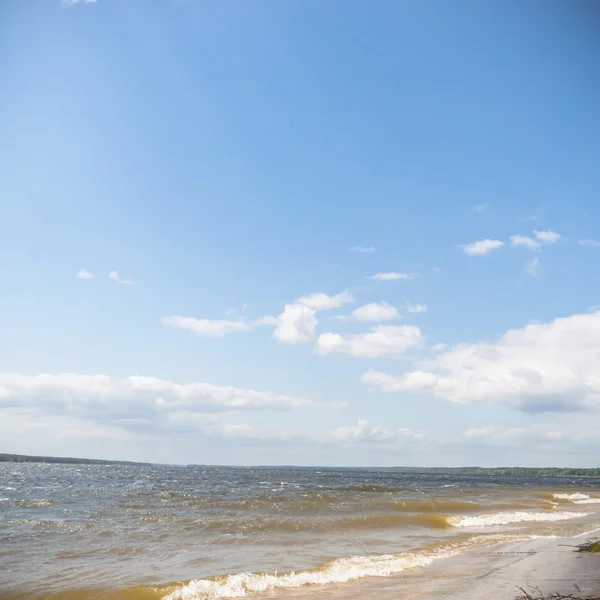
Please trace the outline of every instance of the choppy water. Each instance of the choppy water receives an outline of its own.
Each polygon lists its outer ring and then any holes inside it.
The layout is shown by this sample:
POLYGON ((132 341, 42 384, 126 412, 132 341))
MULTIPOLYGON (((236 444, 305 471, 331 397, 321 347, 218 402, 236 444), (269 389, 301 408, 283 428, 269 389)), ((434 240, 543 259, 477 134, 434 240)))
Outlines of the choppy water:
POLYGON ((370 577, 395 576, 407 569, 420 568, 451 555, 501 541, 531 536, 574 535, 600 527, 600 480, 402 474, 359 470, 318 470, 78 465, 0 463, 0 598, 90 598, 159 599, 175 600, 245 596, 280 597, 295 591, 308 598, 322 598, 331 584, 344 584, 350 598, 355 581, 370 577))

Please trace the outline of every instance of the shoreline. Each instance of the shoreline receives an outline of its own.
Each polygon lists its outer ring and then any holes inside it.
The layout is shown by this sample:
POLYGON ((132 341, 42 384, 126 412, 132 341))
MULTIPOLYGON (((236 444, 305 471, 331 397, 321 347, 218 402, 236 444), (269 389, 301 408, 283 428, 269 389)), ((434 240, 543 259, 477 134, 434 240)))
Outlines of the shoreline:
POLYGON ((483 585, 480 593, 485 594, 487 600, 513 600, 522 593, 520 587, 527 591, 541 588, 544 594, 573 594, 574 600, 592 595, 600 597, 600 554, 584 553, 593 558, 584 574, 570 575, 568 563, 585 555, 575 552, 577 546, 588 541, 597 539, 600 529, 594 529, 572 536, 540 536, 492 542, 488 536, 481 536, 481 545, 462 550, 458 547, 438 547, 439 552, 428 550, 389 555, 349 557, 335 559, 325 564, 326 568, 276 574, 252 572, 193 580, 175 585, 160 586, 167 593, 161 597, 167 600, 200 600, 204 598, 263 597, 300 597, 309 599, 320 598, 323 593, 333 599, 396 598, 399 590, 412 598, 442 597, 451 600, 465 600, 465 589, 483 585), (544 589, 549 574, 562 573, 562 585, 554 589, 544 589), (591 575, 595 576, 590 591, 578 584, 578 580, 592 582, 591 575), (497 594, 505 581, 511 583, 509 593, 497 594), (351 573, 353 566, 360 566, 361 573, 351 573), (546 572, 536 567, 539 560, 546 568, 546 572), (500 573, 497 582, 491 575, 500 573), (354 558, 361 558, 361 563, 355 562, 354 558))
POLYGON ((354 582, 352 591, 336 585, 327 595, 328 599, 337 600, 352 598, 400 598, 404 597, 430 599, 457 600, 512 600, 522 595, 521 587, 528 592, 535 589, 546 595, 556 593, 564 595, 572 594, 574 598, 600 597, 600 554, 575 552, 577 545, 600 538, 600 529, 569 537, 543 537, 522 541, 502 542, 494 546, 478 548, 468 552, 448 557, 420 568, 406 570, 401 574, 383 578, 373 578, 354 582))
MULTIPOLYGON (((575 552, 578 545, 600 538, 600 528, 577 535, 566 537, 538 537, 526 540, 503 541, 444 557, 425 564, 409 567, 400 573, 383 576, 369 576, 340 583, 331 582, 324 585, 301 585, 297 587, 272 588, 254 592, 247 590, 243 597, 259 599, 269 597, 312 599, 326 597, 330 600, 362 600, 373 598, 381 600, 407 597, 426 600, 515 600, 523 595, 523 590, 542 600, 539 593, 546 597, 551 594, 572 595, 573 600, 596 598, 600 599, 600 553, 575 552)), ((90 595, 106 596, 116 600, 122 598, 147 599, 181 598, 200 600, 204 597, 235 597, 231 595, 203 595, 200 590, 188 589, 181 595, 173 592, 182 591, 182 586, 174 583, 156 586, 143 585, 117 590, 87 590, 90 595)), ((55 592, 49 595, 55 598, 79 598, 86 590, 80 589, 55 592)), ((31 596, 27 594, 4 594, 0 592, 0 600, 20 600, 31 596)), ((45 598, 44 594, 36 594, 36 598, 45 598)))

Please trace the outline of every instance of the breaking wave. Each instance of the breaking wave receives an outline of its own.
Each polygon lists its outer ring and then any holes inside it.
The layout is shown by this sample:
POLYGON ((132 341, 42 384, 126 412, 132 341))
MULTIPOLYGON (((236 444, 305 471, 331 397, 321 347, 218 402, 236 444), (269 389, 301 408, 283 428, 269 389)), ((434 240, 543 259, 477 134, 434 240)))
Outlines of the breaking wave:
POLYGON ((336 559, 317 569, 298 572, 292 572, 282 575, 245 573, 230 575, 218 578, 194 580, 165 596, 163 600, 192 600, 204 598, 229 598, 242 597, 252 592, 261 592, 284 588, 295 588, 307 585, 322 585, 334 583, 342 583, 363 578, 387 576, 399 573, 407 569, 425 566, 436 560, 456 554, 456 550, 448 550, 440 553, 407 553, 391 555, 357 556, 336 559))
POLYGON ((593 498, 586 494, 578 493, 568 494, 562 493, 557 494, 553 494, 553 497, 558 500, 569 501, 576 504, 595 504, 600 503, 600 498, 593 498))
POLYGON ((479 547, 492 546, 505 542, 532 539, 542 536, 496 534, 487 536, 471 536, 460 542, 439 543, 426 549, 403 553, 367 556, 353 556, 335 559, 317 568, 304 571, 283 574, 253 573, 243 573, 203 579, 197 579, 173 589, 163 596, 163 600, 195 600, 243 597, 256 592, 264 592, 287 588, 297 588, 309 585, 323 585, 344 583, 370 577, 382 577, 396 575, 406 570, 429 565, 435 561, 461 554, 479 547))
POLYGON ((586 516, 591 513, 559 512, 547 512, 543 513, 531 512, 503 512, 499 513, 469 517, 449 517, 449 523, 455 527, 482 527, 504 525, 508 525, 516 523, 535 522, 545 522, 567 520, 586 516))

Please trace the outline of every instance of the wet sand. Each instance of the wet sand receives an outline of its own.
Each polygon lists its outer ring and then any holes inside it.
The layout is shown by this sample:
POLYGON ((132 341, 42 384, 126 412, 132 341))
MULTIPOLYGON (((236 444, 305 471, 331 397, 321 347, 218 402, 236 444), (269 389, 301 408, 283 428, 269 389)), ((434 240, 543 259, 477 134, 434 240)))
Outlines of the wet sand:
POLYGON ((327 596, 331 599, 366 598, 417 598, 441 600, 514 600, 520 593, 519 586, 528 591, 532 588, 537 588, 545 594, 555 593, 572 594, 575 598, 592 596, 600 598, 600 554, 575 552, 575 546, 600 537, 600 531, 591 534, 567 538, 541 538, 527 541, 502 544, 488 548, 483 548, 435 562, 425 567, 406 571, 402 575, 378 580, 372 579, 354 583, 351 595, 348 587, 338 586, 327 596))
POLYGON ((514 544, 509 544, 493 549, 475 552, 468 556, 450 558, 447 565, 439 563, 432 566, 426 586, 435 597, 440 598, 468 600, 485 598, 489 600, 512 600, 519 592, 518 587, 528 588, 535 587, 545 594, 551 593, 572 594, 578 596, 600 596, 600 554, 574 552, 573 547, 594 536, 585 536, 576 538, 540 539, 514 544), (469 572, 452 562, 465 562, 469 572), (451 578, 446 578, 449 572, 454 574, 451 578))

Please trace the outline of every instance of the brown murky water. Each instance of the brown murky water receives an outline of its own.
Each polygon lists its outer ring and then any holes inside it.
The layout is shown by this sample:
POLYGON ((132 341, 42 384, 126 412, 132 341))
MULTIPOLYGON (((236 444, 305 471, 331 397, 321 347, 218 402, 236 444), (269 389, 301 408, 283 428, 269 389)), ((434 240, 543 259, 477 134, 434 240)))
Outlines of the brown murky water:
POLYGON ((258 598, 289 596, 321 599, 334 590, 350 598, 359 585, 370 578, 391 577, 479 547, 529 536, 574 535, 600 527, 600 480, 585 479, 461 477, 349 470, 110 466, 1 463, 0 468, 0 598, 49 598, 69 600, 96 598, 161 599, 173 600, 251 596, 258 598))

